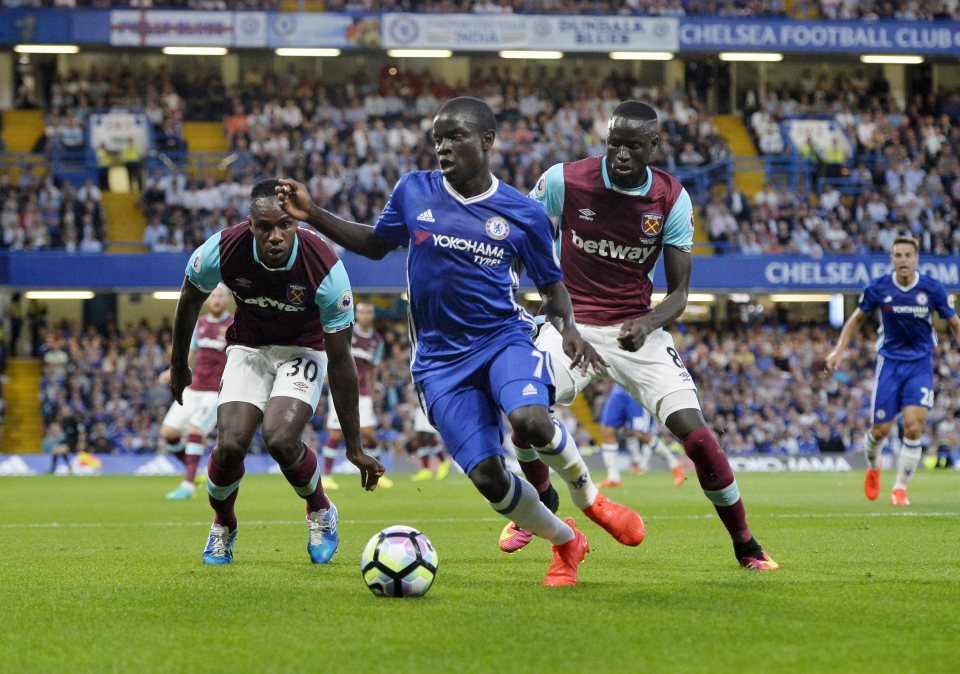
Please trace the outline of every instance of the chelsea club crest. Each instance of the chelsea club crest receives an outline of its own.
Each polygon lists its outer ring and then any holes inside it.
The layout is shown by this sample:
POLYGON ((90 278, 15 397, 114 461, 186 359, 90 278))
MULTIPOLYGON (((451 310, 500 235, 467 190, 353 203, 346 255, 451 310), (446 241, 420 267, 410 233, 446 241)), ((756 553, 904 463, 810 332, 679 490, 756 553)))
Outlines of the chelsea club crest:
POLYGON ((486 221, 485 226, 485 233, 491 238, 498 241, 505 239, 509 235, 510 227, 508 222, 503 218, 499 216, 494 216, 486 221))

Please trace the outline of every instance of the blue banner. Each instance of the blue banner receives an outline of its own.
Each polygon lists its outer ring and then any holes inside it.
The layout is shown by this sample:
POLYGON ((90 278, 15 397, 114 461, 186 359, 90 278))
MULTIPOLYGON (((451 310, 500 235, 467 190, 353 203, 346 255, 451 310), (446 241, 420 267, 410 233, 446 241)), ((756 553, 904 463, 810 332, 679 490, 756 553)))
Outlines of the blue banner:
POLYGON ((729 50, 738 51, 794 52, 873 53, 905 53, 927 55, 960 55, 960 22, 948 21, 931 22, 869 21, 802 21, 736 18, 707 18, 689 17, 681 20, 679 31, 680 50, 705 51, 729 50))
MULTIPOLYGON (((180 288, 190 253, 127 254, 123 255, 71 253, 59 251, 0 251, 0 284, 24 289, 69 288, 133 290, 150 290, 180 288)), ((354 289, 370 291, 399 291, 406 288, 405 251, 398 251, 377 262, 348 252, 341 253, 354 289)))
POLYGON ((61 10, 17 9, 3 9, 0 13, 0 44, 18 44, 22 43, 47 44, 69 43, 72 39, 71 18, 72 12, 61 10))
MULTIPOLYGON (((691 281, 691 289, 709 291, 817 291, 860 292, 872 279, 892 271, 889 256, 831 256, 818 259, 803 256, 728 255, 712 257, 694 257, 691 281)), ((951 290, 960 289, 960 257, 921 257, 919 273, 933 275, 951 290)), ((666 283, 661 264, 658 266, 654 281, 656 288, 664 288, 666 283)))
POLYGON ((285 12, 213 12, 150 9, 106 10, 4 9, 0 23, 0 44, 37 43, 115 44, 136 47, 182 44, 219 45, 238 48, 261 47, 427 47, 482 51, 505 48, 540 49, 602 53, 614 50, 655 50, 687 52, 713 52, 723 50, 799 53, 901 53, 948 56, 960 56, 960 21, 805 21, 764 18, 581 16, 534 15, 289 13, 285 12))
MULTIPOLYGON (((819 259, 802 256, 738 255, 694 256, 691 289, 701 291, 817 291, 859 292, 871 279, 891 271, 889 256, 830 256, 819 259)), ((0 256, 0 284, 25 289, 91 289, 148 290, 179 288, 189 254, 104 255, 100 254, 73 254, 49 251, 1 251, 0 256)), ((398 292, 406 289, 405 251, 399 249, 378 262, 347 252, 341 254, 353 286, 358 292, 398 292)), ((921 273, 933 275, 951 290, 960 290, 960 257, 922 256, 919 267, 921 273)), ((655 289, 664 289, 666 284, 662 264, 657 267, 654 280, 655 289)), ((523 276, 522 285, 526 290, 534 287, 530 280, 523 276)))

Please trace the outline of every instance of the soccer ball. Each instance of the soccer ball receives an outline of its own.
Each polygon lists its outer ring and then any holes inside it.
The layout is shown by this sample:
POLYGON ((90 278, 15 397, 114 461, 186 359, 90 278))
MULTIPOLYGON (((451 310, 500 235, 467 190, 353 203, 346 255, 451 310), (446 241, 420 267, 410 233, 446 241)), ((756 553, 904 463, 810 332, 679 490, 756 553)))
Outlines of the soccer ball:
POLYGON ((438 557, 434 546, 424 534, 411 527, 396 525, 385 529, 373 536, 366 545, 361 558, 361 570, 364 581, 375 595, 390 597, 421 597, 429 590, 437 573, 438 557))

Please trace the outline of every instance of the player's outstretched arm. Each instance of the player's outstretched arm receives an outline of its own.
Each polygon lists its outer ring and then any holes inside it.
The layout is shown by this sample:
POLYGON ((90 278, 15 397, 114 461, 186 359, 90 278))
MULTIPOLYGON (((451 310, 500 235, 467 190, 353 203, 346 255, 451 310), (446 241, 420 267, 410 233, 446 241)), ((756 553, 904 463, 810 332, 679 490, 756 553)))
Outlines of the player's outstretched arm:
POLYGON ((607 364, 591 345, 582 338, 576 326, 570 296, 565 286, 560 281, 538 287, 542 300, 542 304, 546 317, 562 336, 564 352, 571 358, 571 367, 579 367, 584 374, 588 368, 598 371, 607 364))
POLYGON ((312 200, 305 185, 293 180, 281 179, 277 191, 281 206, 286 213, 297 220, 309 224, 347 250, 374 259, 381 259, 397 246, 377 237, 372 226, 345 220, 317 206, 312 200))
POLYGON ((857 308, 846 321, 842 329, 836 346, 826 357, 825 367, 827 371, 833 372, 838 369, 845 355, 846 350, 854 335, 858 333, 861 325, 866 315, 861 309, 857 308))
POLYGON ((355 362, 352 353, 352 330, 348 328, 337 332, 325 334, 326 348, 329 360, 328 369, 328 378, 333 401, 341 426, 348 460, 360 469, 362 487, 370 492, 374 490, 380 477, 384 474, 384 468, 377 459, 365 453, 361 443, 358 404, 359 395, 358 378, 355 362))
POLYGON ((185 277, 176 309, 173 325, 170 377, 170 386, 174 400, 181 404, 183 391, 191 383, 192 377, 189 365, 190 343, 201 309, 209 294, 199 289, 185 277))
POLYGON ((690 251, 666 244, 663 248, 664 267, 667 283, 667 293, 664 299, 649 313, 640 318, 626 321, 622 327, 618 338, 621 348, 628 351, 637 351, 644 343, 647 335, 660 328, 667 326, 683 314, 686 308, 689 292, 692 263, 690 251))

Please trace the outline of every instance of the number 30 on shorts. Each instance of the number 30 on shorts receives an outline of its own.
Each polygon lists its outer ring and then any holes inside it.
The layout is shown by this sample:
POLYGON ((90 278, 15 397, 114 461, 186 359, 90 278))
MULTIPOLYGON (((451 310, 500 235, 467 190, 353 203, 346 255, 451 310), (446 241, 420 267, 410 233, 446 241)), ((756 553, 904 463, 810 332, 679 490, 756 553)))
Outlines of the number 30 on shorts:
POLYGON ((303 379, 311 383, 317 380, 319 370, 319 366, 314 360, 297 357, 292 361, 290 370, 287 373, 287 377, 295 377, 302 374, 303 379))

